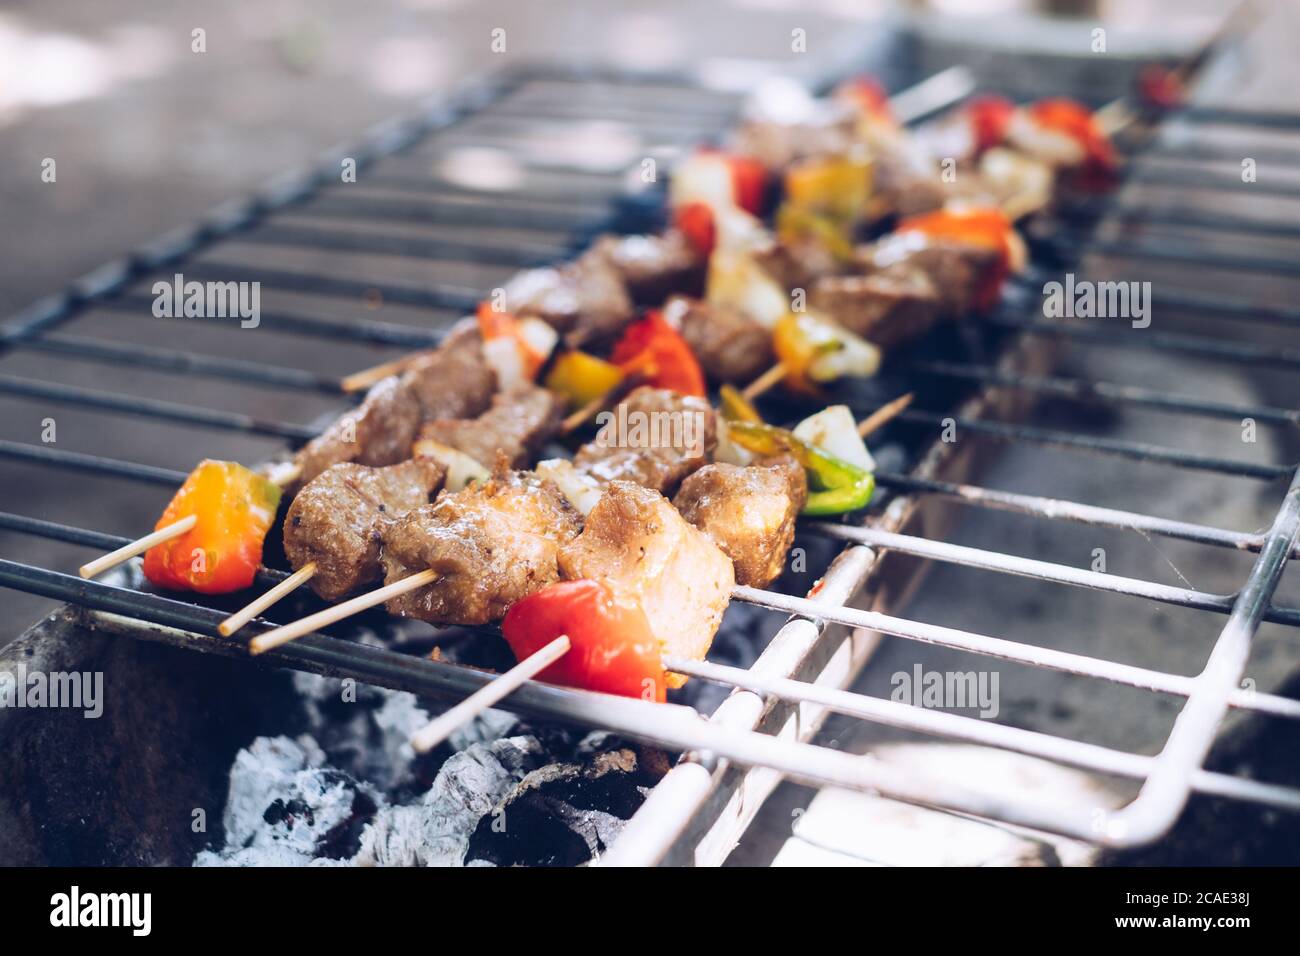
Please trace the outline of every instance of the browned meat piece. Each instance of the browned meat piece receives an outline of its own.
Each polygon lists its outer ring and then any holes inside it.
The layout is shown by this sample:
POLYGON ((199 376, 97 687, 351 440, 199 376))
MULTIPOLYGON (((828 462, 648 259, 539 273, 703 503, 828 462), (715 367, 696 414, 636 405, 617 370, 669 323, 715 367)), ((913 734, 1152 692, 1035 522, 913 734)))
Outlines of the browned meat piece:
POLYGON ((774 240, 752 252, 754 260, 787 292, 798 288, 809 290, 820 277, 837 274, 842 267, 824 246, 811 242, 802 242, 795 244, 774 240))
POLYGON ((496 374, 484 359, 481 337, 475 321, 469 320, 455 325, 439 348, 416 359, 403 374, 403 381, 411 390, 419 402, 423 420, 472 418, 486 410, 497 388, 496 374))
POLYGON ((574 539, 582 527, 579 515, 553 484, 530 473, 508 471, 499 465, 492 479, 455 493, 442 492, 435 502, 407 513, 384 531, 383 561, 387 583, 391 583, 428 568, 441 575, 431 584, 388 601, 386 606, 390 613, 446 625, 483 625, 500 619, 513 603, 559 578, 557 556, 560 548, 574 539))
POLYGON ((709 537, 733 562, 737 584, 764 588, 779 576, 794 538, 797 515, 806 501, 807 485, 803 468, 791 457, 783 456, 764 463, 744 467, 722 463, 709 464, 686 479, 673 502, 685 519, 709 537))
POLYGON ((496 460, 498 451, 504 453, 513 467, 525 467, 535 457, 545 442, 558 433, 563 417, 563 405, 555 394, 544 388, 527 384, 508 393, 499 393, 493 398, 491 408, 479 417, 472 419, 444 419, 426 423, 421 429, 420 437, 437 441, 466 453, 486 467, 491 467, 496 460))
POLYGON ((586 256, 603 259, 618 273, 634 304, 645 307, 661 306, 670 294, 677 293, 699 296, 703 293, 707 261, 698 255, 680 231, 670 230, 660 235, 603 236, 586 256))
POLYGON ((310 481, 332 465, 351 461, 370 466, 390 465, 407 459, 421 419, 420 405, 412 391, 403 381, 394 376, 383 380, 371 388, 360 406, 342 415, 324 432, 299 451, 296 458, 301 467, 301 474, 296 483, 297 487, 310 481))
POLYGON ((446 470, 433 459, 419 458, 383 468, 371 468, 351 463, 335 464, 299 490, 287 512, 283 532, 284 551, 295 570, 314 560, 318 568, 310 581, 311 588, 325 600, 338 600, 383 577, 380 559, 382 530, 388 523, 415 508, 428 503, 431 493, 441 485, 446 470))
POLYGON ((602 426, 596 438, 578 451, 573 462, 579 470, 602 482, 621 480, 634 482, 664 494, 671 494, 685 477, 706 463, 716 443, 716 422, 713 410, 704 399, 679 394, 670 390, 641 387, 632 392, 614 408, 597 419, 602 426))
POLYGON ((853 109, 841 103, 822 102, 815 105, 809 114, 794 122, 761 116, 748 119, 736 133, 735 151, 758 159, 771 171, 784 171, 794 160, 815 156, 838 155, 849 151, 854 146, 856 121, 853 109))
POLYGON ((858 261, 869 271, 877 271, 903 263, 923 271, 931 281, 939 297, 942 317, 958 318, 968 311, 980 279, 995 262, 997 255, 993 250, 944 240, 934 240, 916 233, 887 236, 858 250, 858 261))
MULTIPOLYGON (((629 482, 612 482, 587 517, 583 533, 560 550, 559 567, 565 579, 594 578, 638 599, 664 654, 703 660, 728 604, 734 581, 732 561, 706 536, 687 522, 665 497, 654 491, 629 482)), ((670 673, 668 686, 681 686, 686 678, 670 673)))
POLYGON ((938 293, 928 276, 916 266, 905 262, 865 275, 837 276, 820 279, 812 288, 809 299, 810 306, 826 313, 845 328, 886 349, 923 334, 938 320, 941 305, 938 293))
POLYGON ((674 297, 664 308, 665 317, 677 326, 708 377, 715 382, 748 383, 774 364, 771 332, 735 308, 682 297, 674 297))
POLYGON ((613 267, 601 257, 588 256, 579 261, 556 268, 541 268, 519 274, 505 286, 505 303, 507 310, 520 316, 537 316, 563 334, 570 347, 581 347, 591 342, 612 339, 633 319, 635 311, 620 277, 613 267))

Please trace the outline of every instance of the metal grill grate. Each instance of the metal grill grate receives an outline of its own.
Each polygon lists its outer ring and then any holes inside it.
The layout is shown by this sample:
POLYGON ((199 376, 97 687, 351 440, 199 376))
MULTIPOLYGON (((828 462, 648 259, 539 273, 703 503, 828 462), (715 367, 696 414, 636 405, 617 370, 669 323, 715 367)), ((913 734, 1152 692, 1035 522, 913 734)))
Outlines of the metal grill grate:
MULTIPOLYGON (((949 418, 970 440, 957 447, 936 441, 911 471, 878 473, 892 500, 863 527, 819 523, 806 529, 845 544, 810 599, 741 588, 737 597, 793 616, 748 671, 707 662, 670 662, 674 669, 737 689, 708 720, 689 708, 598 696, 530 683, 511 699, 519 712, 597 726, 686 753, 632 820, 611 857, 623 863, 720 858, 779 779, 868 789, 905 800, 1116 845, 1148 841, 1169 827, 1192 790, 1300 811, 1300 791, 1203 770, 1202 763, 1228 707, 1296 719, 1300 702, 1237 688, 1252 636, 1262 621, 1300 624, 1300 608, 1273 606, 1272 594, 1296 545, 1300 484, 1291 482, 1270 529, 1254 533, 966 484, 961 476, 992 439, 1271 482, 1292 479, 1295 468, 1017 423, 1007 412, 1039 395, 1294 427, 1300 410, 1210 401, 1150 388, 1051 375, 1044 343, 1146 349, 1221 362, 1296 366, 1300 352, 1207 336, 1151 332, 1119 340, 1108 327, 1035 320, 1023 293, 992 318, 1008 343, 996 361, 914 359, 904 370, 922 380, 952 380, 979 388, 955 413, 909 410, 899 426, 932 431, 949 418), (887 553, 1188 607, 1227 616, 1203 674, 1188 677, 848 607, 883 584, 887 553), (939 645, 1182 698, 1186 702, 1160 754, 1150 757, 844 691, 875 646, 845 628, 939 645), (1241 590, 1217 595, 952 544, 916 533, 916 515, 934 501, 1157 536, 1258 555, 1241 590), (808 741, 830 712, 1015 751, 1142 782, 1140 796, 1098 829, 1094 820, 1057 807, 993 795, 958 780, 925 780, 808 741)), ((264 361, 75 335, 75 323, 91 313, 146 315, 151 304, 136 283, 183 267, 187 279, 258 280, 274 294, 411 306, 422 324, 321 316, 303 308, 272 308, 261 315, 267 329, 298 339, 400 350, 429 346, 440 336, 424 322, 472 308, 495 283, 469 281, 467 264, 503 277, 520 267, 567 256, 597 229, 644 227, 654 208, 623 195, 619 162, 592 170, 534 155, 512 190, 476 190, 429 171, 433 158, 457 148, 526 150, 533 130, 601 119, 633 133, 637 156, 710 138, 734 117, 736 100, 669 78, 572 75, 529 71, 474 84, 454 103, 376 130, 359 146, 329 154, 316 168, 284 177, 251 201, 225 207, 195 228, 178 231, 15 317, 0 342, 9 354, 35 353, 333 399, 343 397, 336 377, 264 361), (440 277, 434 282, 354 277, 324 269, 261 263, 262 250, 326 257, 341 253, 414 260, 440 277), (330 186, 344 154, 358 160, 366 191, 330 186), (462 236, 413 234, 410 225, 462 227, 462 236), (249 263, 224 258, 240 243, 253 252, 249 263)), ((0 584, 81 605, 106 630, 227 656, 243 656, 243 645, 215 636, 224 611, 0 559, 0 584)), ((491 679, 481 672, 315 634, 267 656, 274 663, 443 698, 461 698, 491 679)), ((3 374, 0 394, 301 444, 315 427, 196 404, 3 374)), ((1118 240, 1091 241, 1090 223, 1109 208, 1084 209, 1051 225, 1051 250, 1069 264, 1085 253, 1156 259, 1179 265, 1295 276, 1294 264, 1118 240)), ((27 465, 174 487, 184 474, 145 463, 5 441, 0 457, 27 465)), ((1165 302, 1170 309, 1215 316, 1229 335, 1235 322, 1296 325, 1300 314, 1243 297, 1181 294, 1165 302)), ((1227 221, 1186 208, 1170 213, 1118 205, 1111 221, 1295 234, 1247 216, 1227 221)), ((115 535, 4 512, 0 528, 102 550, 125 543, 115 535)), ((1178 118, 1192 129, 1209 122, 1300 130, 1300 116, 1193 109, 1178 118)), ((1042 270, 1020 282, 1024 293, 1042 284, 1042 270)), ((1226 189, 1223 178, 1201 178, 1203 188, 1226 189)))

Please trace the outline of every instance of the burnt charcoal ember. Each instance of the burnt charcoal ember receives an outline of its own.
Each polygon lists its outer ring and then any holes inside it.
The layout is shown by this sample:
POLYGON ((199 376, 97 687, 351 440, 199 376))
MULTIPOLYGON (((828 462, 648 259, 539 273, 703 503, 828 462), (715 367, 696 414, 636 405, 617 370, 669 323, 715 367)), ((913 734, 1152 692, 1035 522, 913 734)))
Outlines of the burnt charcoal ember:
POLYGON ((609 847, 642 801, 652 780, 640 769, 637 752, 628 747, 599 751, 582 763, 552 763, 528 774, 491 813, 481 817, 470 839, 464 861, 468 864, 486 862, 501 866, 573 866, 588 863, 609 847))
POLYGON ((339 770, 324 765, 325 754, 313 739, 305 736, 296 741, 284 736, 257 738, 248 748, 240 751, 231 770, 229 795, 223 818, 225 844, 223 850, 201 852, 194 862, 201 866, 286 864, 295 859, 309 863, 315 858, 342 860, 352 857, 360 846, 361 829, 374 817, 384 799, 376 789, 339 770))
POLYGON ((418 804, 382 808, 361 836, 361 849, 353 861, 361 865, 404 866, 462 866, 470 839, 484 816, 491 814, 526 776, 547 763, 547 753, 535 737, 517 736, 471 746, 446 761, 430 789, 418 804))

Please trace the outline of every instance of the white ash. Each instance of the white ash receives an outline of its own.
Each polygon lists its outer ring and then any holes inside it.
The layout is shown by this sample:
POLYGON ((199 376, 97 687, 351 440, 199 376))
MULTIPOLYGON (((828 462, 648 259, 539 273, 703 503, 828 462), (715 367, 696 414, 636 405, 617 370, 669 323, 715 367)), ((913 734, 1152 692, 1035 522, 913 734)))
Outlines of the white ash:
POLYGON ((289 865, 297 858, 345 859, 355 854, 360 829, 384 802, 384 796, 372 786, 324 763, 326 756, 314 739, 305 736, 295 740, 281 736, 259 738, 238 754, 231 771, 229 796, 223 817, 225 848, 219 852, 204 852, 194 861, 199 865, 289 865))
POLYGON ((645 796, 644 773, 635 754, 606 732, 592 732, 580 738, 555 727, 539 726, 534 734, 518 733, 519 719, 505 711, 489 710, 456 732, 447 743, 426 755, 415 755, 408 738, 443 708, 409 694, 297 673, 292 678, 301 705, 290 736, 260 737, 238 754, 231 769, 223 846, 199 853, 195 865, 252 866, 384 865, 437 866, 516 864, 582 864, 604 851, 645 796))
POLYGON ((548 759, 547 753, 535 737, 521 736, 472 745, 446 761, 429 791, 418 804, 382 810, 362 835, 356 862, 362 865, 402 866, 454 866, 463 864, 470 837, 484 817, 491 815, 522 779, 548 759))

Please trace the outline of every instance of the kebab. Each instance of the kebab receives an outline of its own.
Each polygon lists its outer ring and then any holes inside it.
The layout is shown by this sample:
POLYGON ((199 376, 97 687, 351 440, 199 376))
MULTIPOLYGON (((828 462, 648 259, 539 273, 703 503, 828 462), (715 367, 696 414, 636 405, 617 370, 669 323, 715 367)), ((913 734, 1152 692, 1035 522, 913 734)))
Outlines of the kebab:
MULTIPOLYGON (((420 355, 399 375, 390 375, 372 386, 358 407, 346 413, 297 453, 291 466, 271 475, 262 475, 235 462, 203 461, 193 470, 164 511, 153 533, 81 567, 82 577, 93 577, 143 552, 145 574, 151 582, 165 589, 217 594, 248 588, 260 567, 263 541, 273 522, 284 490, 295 491, 336 464, 349 463, 371 468, 399 464, 409 458, 422 421, 482 411, 510 369, 493 343, 507 340, 500 323, 489 325, 481 317, 479 322, 458 323, 438 349, 420 355)), ((519 351, 539 347, 537 329, 510 328, 507 344, 519 351)), ((300 570, 300 583, 315 572, 300 570)))
MULTIPOLYGON (((397 460, 403 457, 412 427, 412 397, 419 405, 421 415, 435 414, 445 406, 449 394, 462 405, 474 403, 475 389, 430 391, 420 385, 440 378, 439 374, 466 364, 455 361, 468 351, 457 347, 462 338, 453 335, 447 347, 431 356, 418 358, 406 366, 400 378, 385 380, 375 387, 354 418, 344 420, 310 445, 300 455, 299 478, 309 477, 341 459, 358 459, 363 465, 397 460), (360 440, 349 440, 348 431, 359 434, 360 440)), ((645 264, 644 241, 641 255, 625 255, 626 249, 610 242, 599 244, 591 258, 622 264, 625 271, 631 266, 643 268, 645 264)), ((682 245, 677 241, 677 275, 688 275, 692 267, 689 256, 681 254, 682 245)), ((544 298, 551 323, 557 322, 556 296, 544 298)), ((577 274, 598 271, 599 263, 587 263, 577 274)), ((642 289, 654 288, 643 272, 639 277, 642 289)), ((791 188, 791 194, 797 198, 801 193, 798 188, 791 188)), ((585 335, 591 327, 576 326, 585 335)), ((572 272, 561 278, 571 281, 574 276, 572 272)), ((470 367, 482 368, 481 363, 470 363, 470 367)), ((610 314, 612 310, 604 310, 600 315, 610 314)), ((574 309, 579 313, 590 310, 574 309)))
MULTIPOLYGON (((264 646, 272 646, 338 619, 354 609, 386 601, 389 612, 441 624, 479 625, 499 620, 523 601, 556 583, 600 578, 621 606, 631 600, 643 609, 656 641, 673 656, 700 657, 706 652, 737 579, 766 585, 779 570, 803 501, 803 470, 788 460, 773 463, 774 481, 761 482, 764 466, 706 465, 699 448, 681 449, 684 466, 669 462, 662 447, 650 445, 633 450, 599 438, 580 451, 570 468, 604 487, 592 507, 577 506, 545 474, 510 471, 502 455, 490 481, 443 495, 433 504, 410 511, 385 531, 383 555, 387 585, 371 595, 258 636, 264 646), (769 499, 758 523, 738 499, 760 489, 769 499), (682 469, 693 472, 682 481, 676 508, 657 488, 671 491, 682 469), (637 467, 626 462, 629 450, 647 460, 637 467), (657 487, 621 480, 624 475, 638 477, 657 487), (719 498, 732 497, 732 507, 719 507, 719 498)), ((695 414, 712 414, 699 400, 661 390, 641 389, 630 397, 642 409, 673 403, 695 414)), ((678 686, 684 678, 674 674, 658 686, 678 686)), ((585 653, 592 654, 591 637, 583 637, 585 653)))

